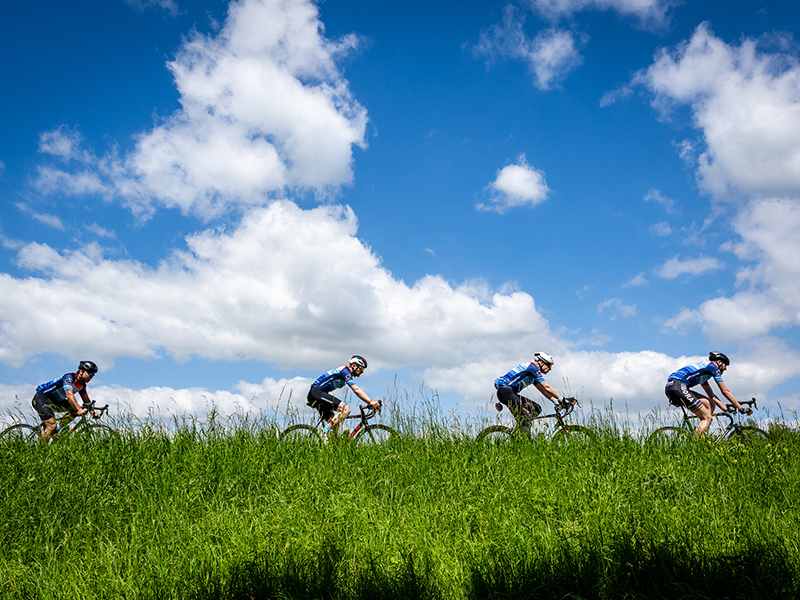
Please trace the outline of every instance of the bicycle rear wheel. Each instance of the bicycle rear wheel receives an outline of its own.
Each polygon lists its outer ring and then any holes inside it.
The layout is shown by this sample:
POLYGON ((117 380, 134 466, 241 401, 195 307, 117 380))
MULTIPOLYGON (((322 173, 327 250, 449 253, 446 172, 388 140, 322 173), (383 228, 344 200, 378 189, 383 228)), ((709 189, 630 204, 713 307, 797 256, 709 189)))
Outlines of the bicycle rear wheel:
POLYGON ((733 439, 745 443, 755 443, 767 441, 769 439, 769 435, 764 431, 754 426, 744 426, 733 429, 727 439, 733 439))
POLYGON ((558 443, 563 443, 567 441, 582 441, 586 443, 596 440, 596 433, 587 427, 575 425, 566 425, 555 432, 552 439, 558 443))
POLYGON ((322 444, 322 437, 318 429, 313 426, 305 424, 297 424, 289 427, 280 434, 279 439, 292 442, 301 442, 318 444, 322 444))
POLYGON ((18 441, 32 443, 38 440, 39 427, 26 424, 17 424, 7 428, 0 433, 0 441, 9 442, 13 442, 18 441))
POLYGON ((670 444, 680 440, 689 439, 690 433, 687 429, 683 427, 668 426, 666 427, 658 428, 648 436, 647 441, 650 444, 670 444))
POLYGON ((380 444, 388 442, 392 438, 398 435, 396 431, 388 426, 381 424, 376 424, 364 427, 359 431, 355 439, 356 443, 360 445, 375 444, 380 444))
POLYGON ((489 445, 493 445, 505 443, 511 440, 514 432, 512 428, 502 425, 493 425, 482 430, 478 435, 476 439, 477 442, 489 445))

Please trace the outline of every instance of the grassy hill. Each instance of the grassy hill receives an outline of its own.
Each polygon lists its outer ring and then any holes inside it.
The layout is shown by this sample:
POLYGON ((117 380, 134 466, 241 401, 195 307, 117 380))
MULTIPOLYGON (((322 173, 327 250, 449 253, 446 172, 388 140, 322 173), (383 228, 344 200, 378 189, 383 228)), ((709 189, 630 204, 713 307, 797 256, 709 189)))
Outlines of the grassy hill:
POLYGON ((381 447, 357 447, 345 441, 319 446, 278 441, 273 431, 210 433, 187 429, 171 435, 144 430, 114 439, 94 441, 73 436, 46 447, 0 443, 0 598, 512 598, 800 598, 800 437, 788 432, 773 442, 748 446, 689 441, 670 447, 651 447, 631 439, 605 434, 595 443, 522 442, 487 448, 470 440, 444 436, 405 438, 381 447))

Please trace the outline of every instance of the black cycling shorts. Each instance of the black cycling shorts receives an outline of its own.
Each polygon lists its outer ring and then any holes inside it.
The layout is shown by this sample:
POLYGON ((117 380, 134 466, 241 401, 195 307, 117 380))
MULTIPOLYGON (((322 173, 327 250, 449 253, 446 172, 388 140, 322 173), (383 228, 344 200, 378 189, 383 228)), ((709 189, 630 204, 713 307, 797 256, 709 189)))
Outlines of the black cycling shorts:
POLYGON ((528 398, 522 396, 517 393, 509 386, 501 386, 497 388, 497 396, 500 403, 512 410, 517 410, 521 409, 526 412, 533 418, 541 414, 541 405, 528 398))
POLYGON ((324 420, 328 420, 334 416, 341 402, 341 400, 329 393, 322 390, 321 388, 312 386, 307 397, 307 405, 317 410, 324 420))
POLYGON ((33 398, 31 403, 33 407, 37 412, 42 422, 43 422, 56 417, 55 412, 72 412, 71 406, 67 405, 66 406, 52 402, 47 397, 42 394, 37 392, 33 398))
POLYGON ((677 406, 683 406, 691 410, 697 409, 702 403, 700 399, 702 395, 688 388, 685 383, 675 380, 670 380, 665 387, 665 394, 672 405, 677 406))

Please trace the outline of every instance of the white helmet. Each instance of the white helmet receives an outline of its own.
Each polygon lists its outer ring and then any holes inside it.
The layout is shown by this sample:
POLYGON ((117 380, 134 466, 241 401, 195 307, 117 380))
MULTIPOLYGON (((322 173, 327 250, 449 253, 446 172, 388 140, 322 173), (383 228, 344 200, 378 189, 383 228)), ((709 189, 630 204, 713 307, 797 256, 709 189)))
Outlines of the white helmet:
POLYGON ((554 361, 553 357, 549 354, 542 352, 537 352, 533 355, 535 359, 541 361, 551 367, 554 365, 554 361))
POLYGON ((348 362, 351 364, 355 364, 363 369, 367 369, 367 361, 363 356, 359 355, 353 355, 348 362))

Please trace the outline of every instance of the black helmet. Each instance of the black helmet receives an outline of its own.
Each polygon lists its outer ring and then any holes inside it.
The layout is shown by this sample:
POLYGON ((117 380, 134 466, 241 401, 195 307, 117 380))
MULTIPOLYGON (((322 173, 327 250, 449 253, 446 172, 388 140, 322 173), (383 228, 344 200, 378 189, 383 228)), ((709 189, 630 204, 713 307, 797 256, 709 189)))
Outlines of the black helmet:
POLYGON ((709 361, 719 361, 723 362, 726 366, 730 366, 730 360, 724 353, 718 352, 713 351, 709 353, 708 358, 709 361))
POLYGON ((79 370, 82 370, 92 375, 96 374, 98 372, 98 368, 96 364, 92 361, 81 361, 79 364, 79 370))
POLYGON ((367 363, 366 359, 362 356, 358 355, 353 355, 348 362, 351 364, 355 364, 359 366, 363 369, 367 369, 367 363))

